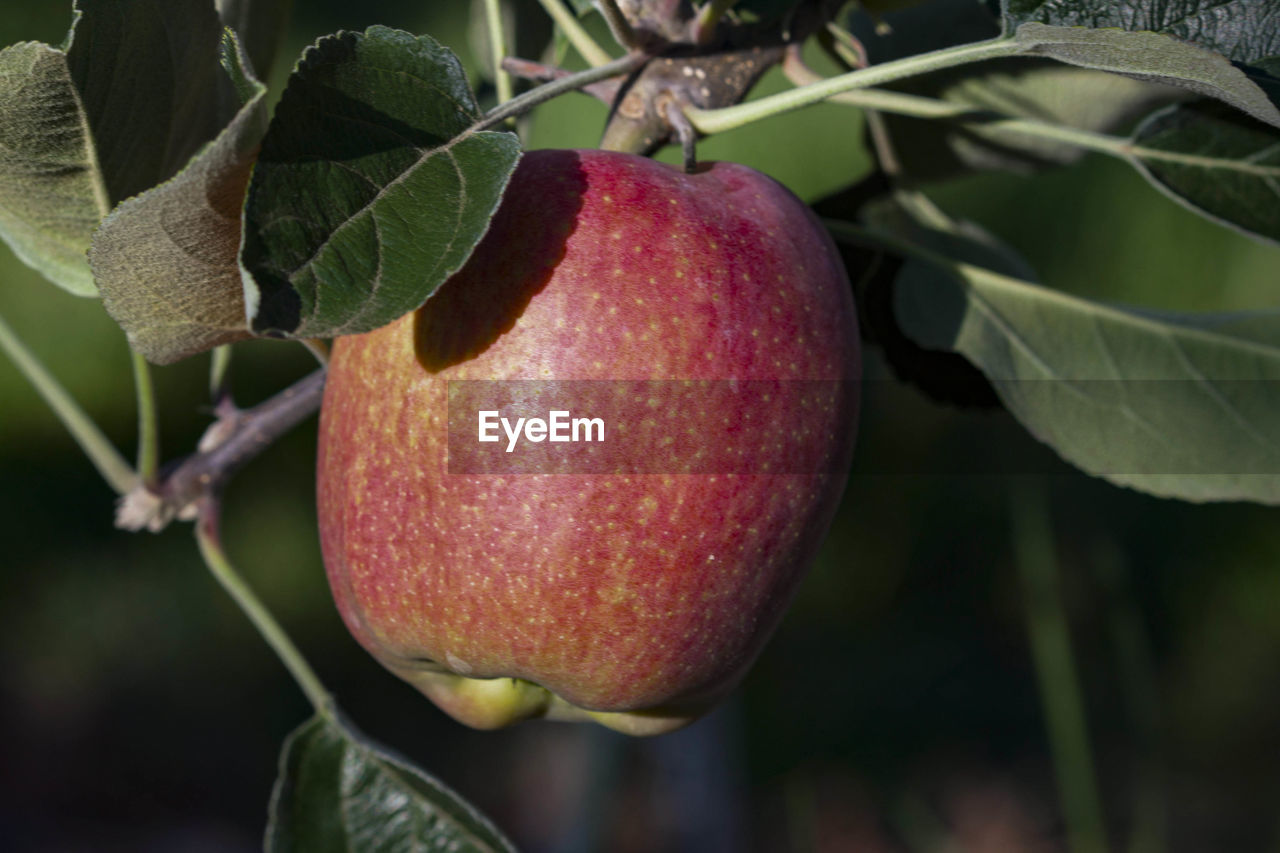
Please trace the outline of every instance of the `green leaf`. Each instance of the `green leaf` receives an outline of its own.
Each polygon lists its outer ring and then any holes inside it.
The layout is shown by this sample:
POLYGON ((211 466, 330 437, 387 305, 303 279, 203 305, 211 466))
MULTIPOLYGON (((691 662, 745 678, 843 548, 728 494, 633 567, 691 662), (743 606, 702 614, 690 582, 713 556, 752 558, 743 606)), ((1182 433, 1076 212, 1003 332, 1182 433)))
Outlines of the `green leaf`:
POLYGON ((224 126, 235 104, 218 64, 222 27, 209 0, 78 0, 76 8, 82 12, 72 34, 66 58, 87 115, 107 190, 113 204, 169 179, 224 126))
POLYGON ((294 0, 216 0, 216 7, 222 23, 236 32, 247 54, 252 71, 265 80, 270 73, 289 21, 294 0))
POLYGON ((483 815, 445 786, 406 761, 373 744, 349 728, 316 716, 293 732, 286 741, 280 758, 280 773, 272 796, 265 848, 270 853, 362 853, 412 851, 463 853, 515 850, 483 815))
POLYGON ((1247 118, 1211 102, 1173 106, 1154 113, 1135 130, 1129 156, 1139 170, 1166 194, 1198 213, 1247 234, 1280 243, 1280 131, 1247 118))
POLYGON ((241 237, 241 214, 255 154, 266 129, 265 87, 254 79, 233 33, 227 29, 223 45, 224 65, 237 90, 243 92, 245 103, 226 129, 173 179, 122 203, 106 218, 94 236, 88 258, 109 314, 123 327, 132 347, 153 363, 167 364, 216 346, 252 337, 245 312, 243 287, 237 260, 241 237))
MULTIPOLYGON (((989 378, 1005 406, 1030 432, 1086 473, 1157 495, 1196 501, 1247 500, 1280 505, 1280 309, 1225 315, 1174 314, 1113 307, 1077 298, 927 249, 908 253, 919 259, 895 284, 895 313, 904 332, 923 347, 960 352, 989 378)), ((907 237, 915 245, 935 243, 917 232, 907 237)))
POLYGON ((301 337, 329 336, 370 331, 416 308, 463 263, 486 230, 520 154, 518 139, 509 133, 471 130, 482 116, 456 57, 432 39, 374 26, 363 33, 341 33, 323 39, 307 51, 293 75, 269 129, 250 185, 242 263, 252 281, 246 285, 253 328, 263 333, 301 337))
POLYGON ((1220 100, 1266 123, 1280 127, 1280 110, 1257 83, 1221 55, 1161 33, 1051 26, 1038 23, 1026 23, 1017 28, 1014 38, 1024 54, 1048 57, 1072 65, 1120 74, 1143 80, 1181 87, 1200 95, 1220 100))
POLYGON ((75 23, 62 49, 27 42, 0 51, 0 234, 22 260, 71 293, 92 296, 96 291, 85 258, 92 231, 113 205, 172 176, 219 128, 231 95, 216 66, 220 26, 208 0, 78 0, 75 23))
POLYGON ((1280 27, 1276 23, 1280 8, 1274 0, 1120 0, 1102 3, 1095 0, 1003 0, 1004 16, 1009 30, 1031 21, 1063 27, 1117 28, 1133 32, 1147 32, 1165 34, 1220 54, 1232 60, 1252 64, 1265 58, 1280 55, 1280 27))
POLYGON ((77 92, 62 53, 46 45, 25 42, 0 51, 0 234, 18 258, 56 284, 77 295, 92 296, 97 292, 84 257, 94 228, 111 207, 106 190, 102 183, 77 92))
MULTIPOLYGON (((1018 58, 981 63, 907 81, 900 90, 956 103, 993 116, 1025 118, 1109 135, 1132 127, 1135 120, 1168 103, 1188 97, 1184 91, 1117 75, 1035 58, 1018 58)), ((1026 175, 1047 167, 1072 164, 1086 153, 1081 147, 1052 139, 993 132, 980 122, 952 123, 883 114, 899 157, 917 181, 947 178, 967 170, 1007 170, 1026 175)))

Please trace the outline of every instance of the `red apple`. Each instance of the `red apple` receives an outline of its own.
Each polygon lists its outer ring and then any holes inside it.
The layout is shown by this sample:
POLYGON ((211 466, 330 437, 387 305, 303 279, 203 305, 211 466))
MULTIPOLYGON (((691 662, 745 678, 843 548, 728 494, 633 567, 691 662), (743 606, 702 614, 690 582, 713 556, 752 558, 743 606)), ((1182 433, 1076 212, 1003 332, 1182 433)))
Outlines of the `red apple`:
POLYGON ((334 347, 321 417, 318 472, 320 530, 327 571, 338 609, 353 635, 382 663, 463 723, 487 729, 530 717, 589 719, 638 735, 671 730, 697 717, 737 684, 775 627, 826 532, 843 488, 855 434, 860 353, 850 286, 836 250, 812 212, 780 184, 746 167, 720 163, 691 174, 633 155, 590 151, 533 151, 523 157, 486 235, 467 263, 420 310, 372 333, 341 338, 334 347), (580 393, 621 455, 592 456, 586 444, 528 444, 534 466, 506 471, 508 439, 481 445, 474 408, 462 412, 458 388, 522 396, 515 404, 537 406, 580 393), (458 380, 531 380, 518 384, 458 380))

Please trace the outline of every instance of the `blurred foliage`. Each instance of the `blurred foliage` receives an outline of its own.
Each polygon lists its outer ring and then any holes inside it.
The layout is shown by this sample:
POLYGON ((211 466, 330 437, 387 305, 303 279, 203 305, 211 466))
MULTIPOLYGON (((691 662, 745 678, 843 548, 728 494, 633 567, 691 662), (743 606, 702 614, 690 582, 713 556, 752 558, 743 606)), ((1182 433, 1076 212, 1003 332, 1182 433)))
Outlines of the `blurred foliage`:
MULTIPOLYGON (((360 727, 456 786, 528 850, 739 850, 762 850, 925 849, 940 838, 1034 838, 1061 845, 1049 757, 1007 530, 1008 472, 1046 477, 1106 813, 1116 838, 1169 838, 1171 850, 1275 849, 1280 707, 1280 542, 1277 509, 1243 505, 1198 506, 1150 498, 1075 474, 1000 413, 941 408, 893 381, 873 350, 858 454, 846 499, 818 564, 747 683, 727 708, 678 735, 636 743, 600 730, 544 724, 485 734, 462 729, 369 659, 346 634, 329 600, 316 540, 313 504, 314 423, 298 430, 240 474, 226 498, 226 547, 360 727)), ((0 358, 0 722, 9 736, 0 772, 0 836, 13 851, 226 851, 259 849, 279 745, 308 709, 281 667, 201 566, 187 526, 132 537, 111 528, 112 496, 11 364, 0 358)), ((1091 156, 1075 166, 1034 179, 987 174, 930 190, 947 211, 976 219, 1020 249, 1047 283, 1087 297, 1189 311, 1275 305, 1280 252, 1206 223, 1155 192, 1122 165, 1091 156)), ((0 251, 0 311, 124 450, 132 450, 134 405, 125 343, 98 303, 69 296, 42 280, 0 251)), ((857 113, 827 106, 709 140, 701 155, 755 164, 811 200, 848 183, 867 168, 857 113)), ((469 60, 465 3, 302 3, 272 79, 276 93, 298 51, 324 33, 379 23, 432 34, 469 60)), ((156 371, 166 457, 187 452, 206 424, 206 358, 156 371)), ((231 374, 241 403, 260 400, 312 367, 298 345, 263 342, 238 347, 231 374)), ((537 146, 593 146, 605 108, 572 94, 542 110, 531 132, 537 146)), ((61 39, 67 16, 59 4, 9 4, 0 16, 0 42, 61 39)))

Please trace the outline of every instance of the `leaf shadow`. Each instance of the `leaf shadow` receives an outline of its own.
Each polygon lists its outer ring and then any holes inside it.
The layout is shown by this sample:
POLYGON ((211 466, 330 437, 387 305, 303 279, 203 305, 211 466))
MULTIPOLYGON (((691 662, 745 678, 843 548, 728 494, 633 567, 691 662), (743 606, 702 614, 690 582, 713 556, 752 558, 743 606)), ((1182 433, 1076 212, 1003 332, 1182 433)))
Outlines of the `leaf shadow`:
POLYGON ((533 151, 524 156, 513 175, 505 198, 467 263, 415 312, 414 341, 417 360, 428 371, 434 373, 480 355, 512 328, 537 293, 544 289, 562 258, 586 191, 586 176, 576 151, 533 151))

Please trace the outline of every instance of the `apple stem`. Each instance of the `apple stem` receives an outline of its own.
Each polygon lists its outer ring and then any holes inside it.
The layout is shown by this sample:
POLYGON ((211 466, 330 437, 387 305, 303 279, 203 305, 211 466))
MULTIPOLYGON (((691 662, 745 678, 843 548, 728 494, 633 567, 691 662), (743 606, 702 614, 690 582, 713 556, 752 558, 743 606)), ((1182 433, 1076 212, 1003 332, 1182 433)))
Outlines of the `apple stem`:
POLYGON ((65 427, 110 487, 119 494, 126 494, 138 485, 138 476, 101 430, 1 317, 0 320, 0 347, 42 398, 65 427))
POLYGON ((242 610, 288 670, 319 716, 331 722, 335 719, 334 703, 332 697, 292 640, 271 613, 236 570, 223 549, 220 536, 220 501, 215 497, 208 495, 201 499, 196 526, 196 535, 199 551, 211 573, 242 610))
POLYGON ((606 64, 562 77, 541 85, 497 106, 488 112, 470 131, 474 133, 494 127, 510 117, 521 115, 539 105, 560 95, 612 77, 630 73, 646 64, 650 58, 646 53, 631 53, 606 64))
POLYGON ((664 105, 665 117, 670 124, 681 146, 684 171, 689 174, 694 173, 697 165, 696 148, 696 132, 674 97, 669 97, 664 105))
POLYGON ((201 450, 177 463, 152 486, 142 485, 129 491, 117 514, 116 525, 125 529, 158 531, 174 518, 187 517, 200 500, 216 493, 236 471, 268 447, 277 439, 319 408, 325 380, 325 371, 317 370, 252 409, 240 410, 225 395, 218 403, 219 418, 206 434, 201 450))

